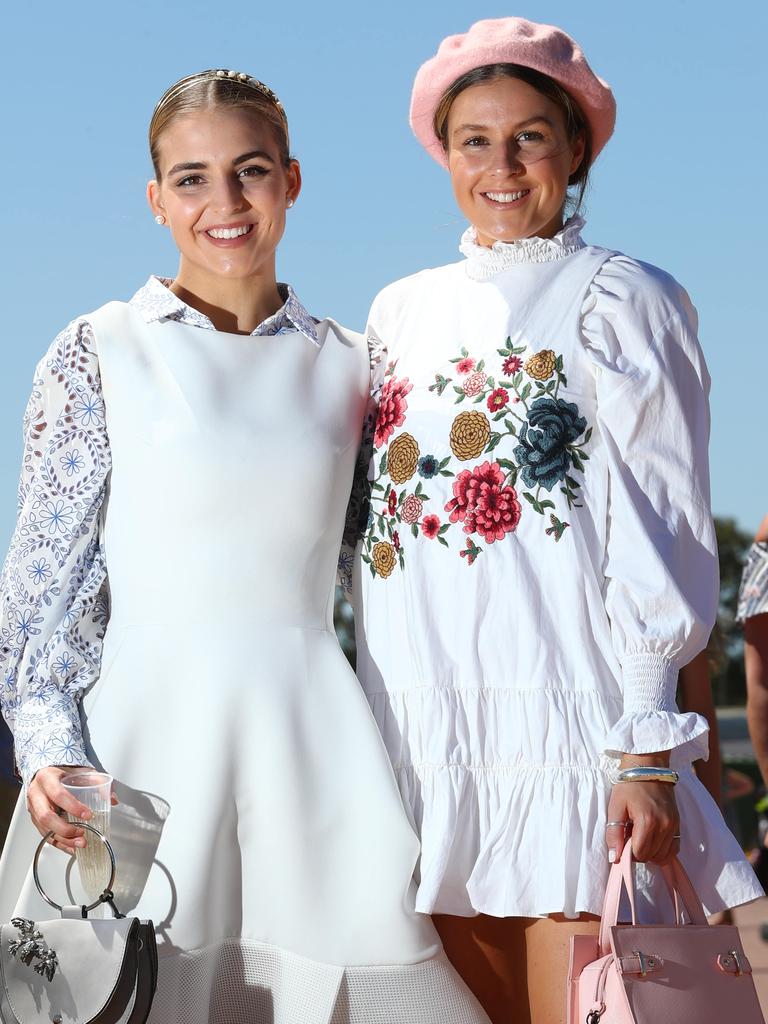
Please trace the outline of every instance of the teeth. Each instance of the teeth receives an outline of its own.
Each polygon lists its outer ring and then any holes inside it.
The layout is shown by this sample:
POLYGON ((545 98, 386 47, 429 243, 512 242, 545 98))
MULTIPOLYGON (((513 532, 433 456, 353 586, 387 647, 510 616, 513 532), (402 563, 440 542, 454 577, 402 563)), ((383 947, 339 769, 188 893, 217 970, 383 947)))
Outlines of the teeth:
POLYGON ((245 225, 240 227, 232 228, 211 229, 206 232, 214 239, 232 239, 248 233, 251 229, 251 225, 245 225))
POLYGON ((523 190, 516 192, 501 192, 497 193, 487 192, 486 195, 493 201, 504 203, 509 203, 518 200, 528 193, 531 190, 523 190))

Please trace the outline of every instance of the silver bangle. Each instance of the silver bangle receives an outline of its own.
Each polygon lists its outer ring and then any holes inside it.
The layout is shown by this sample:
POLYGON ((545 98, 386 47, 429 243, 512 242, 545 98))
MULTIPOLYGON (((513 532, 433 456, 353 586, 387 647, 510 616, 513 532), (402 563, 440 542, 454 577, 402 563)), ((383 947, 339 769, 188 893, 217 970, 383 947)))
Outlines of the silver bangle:
POLYGON ((643 766, 637 766, 619 770, 616 774, 615 783, 632 782, 638 781, 645 782, 661 782, 675 784, 679 781, 679 774, 675 770, 663 767, 643 766))

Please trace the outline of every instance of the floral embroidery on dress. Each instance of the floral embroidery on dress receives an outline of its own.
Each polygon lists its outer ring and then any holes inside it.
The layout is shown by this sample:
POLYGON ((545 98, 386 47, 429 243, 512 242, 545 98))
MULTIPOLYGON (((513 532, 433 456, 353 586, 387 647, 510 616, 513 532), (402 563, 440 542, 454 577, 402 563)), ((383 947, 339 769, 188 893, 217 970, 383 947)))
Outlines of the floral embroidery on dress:
POLYGON ((558 543, 570 525, 558 512, 552 493, 557 488, 569 510, 580 507, 581 482, 575 474, 584 474, 592 431, 576 404, 560 397, 560 387, 568 387, 562 356, 549 348, 531 352, 508 339, 496 353, 500 357, 497 372, 463 347, 446 372, 436 374, 428 390, 438 398, 453 396, 453 405, 469 403, 477 407, 454 414, 446 440, 452 454, 440 460, 434 454, 421 452, 418 438, 406 428, 408 398, 413 386, 407 377, 397 378, 392 365, 387 369, 373 435, 373 477, 370 481, 370 507, 361 556, 373 575, 388 579, 398 565, 404 570, 407 557, 400 540, 401 530, 410 530, 413 537, 433 540, 450 549, 446 535, 457 525, 467 537, 459 555, 471 567, 485 547, 504 540, 514 533, 527 509, 549 520, 543 534, 558 543), (437 510, 421 482, 439 476, 452 478, 452 497, 437 510))

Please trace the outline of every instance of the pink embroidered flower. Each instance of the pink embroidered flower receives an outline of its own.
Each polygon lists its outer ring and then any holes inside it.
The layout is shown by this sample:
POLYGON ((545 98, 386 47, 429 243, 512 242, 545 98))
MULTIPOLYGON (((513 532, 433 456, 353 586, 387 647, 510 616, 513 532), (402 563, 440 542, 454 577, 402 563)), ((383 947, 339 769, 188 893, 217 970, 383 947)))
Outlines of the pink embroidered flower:
POLYGON ((431 539, 435 538, 438 534, 440 527, 440 518, 436 515, 432 514, 424 517, 421 524, 422 533, 428 538, 431 539))
POLYGON ((457 364, 456 369, 458 373, 464 375, 470 373, 475 368, 476 362, 472 357, 462 358, 457 364))
POLYGON ((394 548, 396 552, 399 552, 401 547, 399 535, 398 531, 394 531, 392 538, 394 548))
POLYGON ((505 475, 498 463, 486 462, 474 469, 461 472, 453 483, 454 498, 445 505, 445 510, 450 513, 451 522, 463 521, 465 534, 480 533, 488 543, 503 539, 506 534, 515 530, 521 518, 521 506, 514 488, 503 486, 505 475))
POLYGON ((395 429, 403 424, 408 406, 406 396, 413 388, 407 377, 401 380, 392 377, 386 380, 381 390, 378 412, 374 434, 374 444, 378 449, 385 444, 395 429))
POLYGON ((404 522, 410 524, 416 523, 421 517, 423 509, 423 501, 411 493, 404 500, 401 512, 401 517, 404 522))
POLYGON ((509 394, 506 389, 499 387, 492 391, 487 401, 488 411, 496 412, 502 409, 507 405, 509 398, 509 394))
POLYGON ((517 356, 510 356, 504 360, 503 367, 503 371, 505 375, 510 376, 516 374, 522 369, 523 363, 522 359, 517 356))
POLYGON ((388 501, 388 511, 390 516, 393 516, 396 510, 397 506, 397 495, 394 489, 391 489, 389 494, 388 501))
POLYGON ((487 375, 481 371, 476 371, 468 376, 464 382, 463 387, 464 394, 468 397, 472 397, 477 395, 482 390, 486 383, 487 379, 487 375))

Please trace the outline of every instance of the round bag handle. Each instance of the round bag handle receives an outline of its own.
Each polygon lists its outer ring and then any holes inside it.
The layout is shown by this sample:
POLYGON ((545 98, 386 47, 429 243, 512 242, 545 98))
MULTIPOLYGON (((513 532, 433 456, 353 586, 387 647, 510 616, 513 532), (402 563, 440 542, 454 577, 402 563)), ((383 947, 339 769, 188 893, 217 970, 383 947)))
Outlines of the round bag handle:
MULTIPOLYGON (((33 876, 36 887, 40 895, 50 906, 61 912, 64 908, 55 902, 45 891, 39 878, 38 867, 41 854, 51 836, 56 834, 52 830, 43 837, 36 850, 33 862, 33 876)), ((103 833, 94 827, 78 820, 78 827, 84 828, 95 834, 101 841, 106 848, 111 862, 111 873, 105 892, 111 892, 115 881, 117 867, 115 853, 109 841, 103 833)), ((103 896, 84 908, 85 914, 102 904, 104 901, 103 896)))

